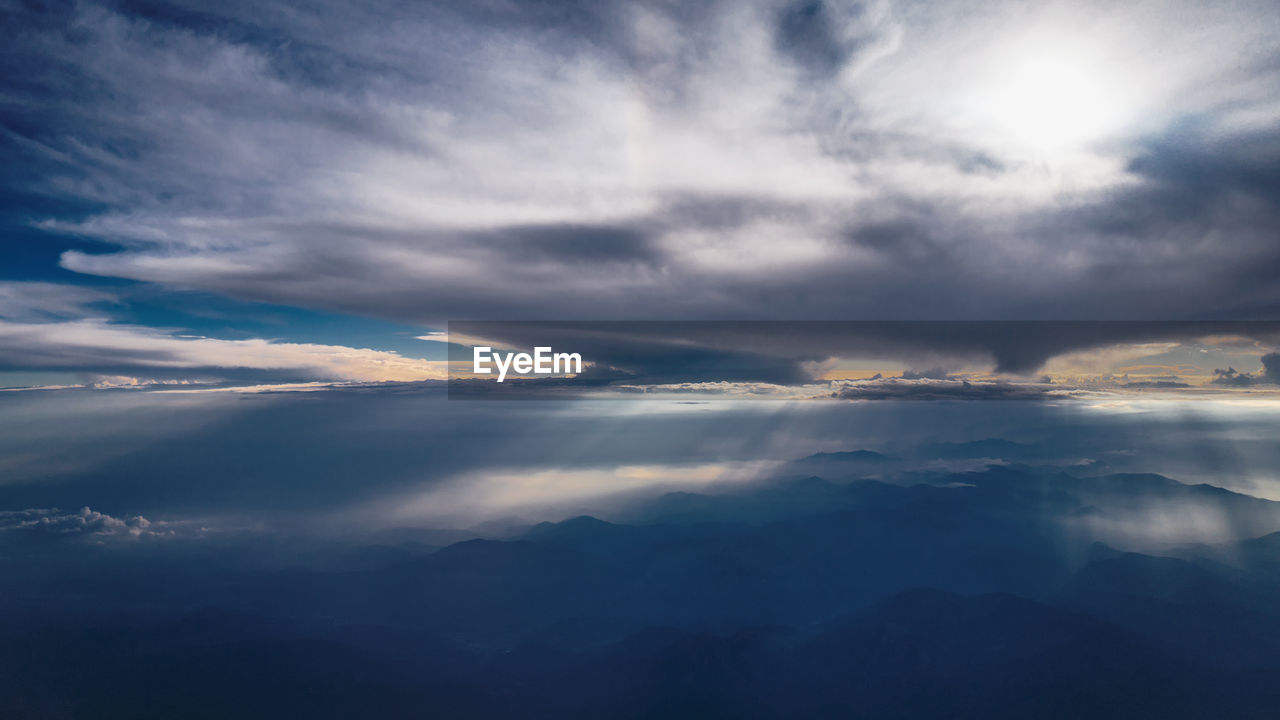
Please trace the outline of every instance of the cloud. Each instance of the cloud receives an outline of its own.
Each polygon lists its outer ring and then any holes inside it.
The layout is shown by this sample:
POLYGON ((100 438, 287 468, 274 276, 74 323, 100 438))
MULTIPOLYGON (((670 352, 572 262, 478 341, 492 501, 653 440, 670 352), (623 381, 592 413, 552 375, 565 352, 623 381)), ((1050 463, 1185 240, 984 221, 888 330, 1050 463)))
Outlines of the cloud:
POLYGON ((1173 379, 1162 379, 1160 380, 1138 381, 1125 382, 1121 384, 1122 387, 1131 388, 1166 389, 1188 388, 1192 385, 1173 379))
POLYGON ((88 535, 139 537, 148 536, 171 535, 172 531, 163 529, 163 524, 156 525, 141 515, 124 518, 119 518, 99 512, 86 506, 73 513, 65 513, 56 508, 42 508, 17 511, 0 511, 0 532, 12 531, 50 536, 65 536, 88 535))
POLYGON ((443 363, 405 357, 393 352, 321 344, 274 342, 266 339, 229 340, 171 335, 153 328, 112 324, 104 320, 91 318, 68 321, 37 323, 0 322, 0 369, 61 369, 111 375, 133 373, 162 378, 178 373, 182 377, 221 376, 238 371, 263 371, 278 379, 289 377, 351 381, 411 381, 444 377, 443 363))
POLYGON ((1229 367, 1225 369, 1215 369, 1213 383, 1223 385, 1237 387, 1246 387, 1251 385, 1256 381, 1252 375, 1239 373, 1234 367, 1229 367))
POLYGON ((1212 383, 1232 387, 1247 387, 1260 384, 1267 385, 1280 385, 1280 352, 1273 352, 1261 357, 1262 368, 1256 373, 1242 373, 1231 367, 1224 369, 1215 369, 1212 383))
POLYGON ((1261 362, 1263 366, 1262 373, 1263 377, 1269 382, 1275 384, 1280 384, 1280 352, 1272 352, 1262 357, 1261 362))
POLYGON ((947 380, 952 379, 950 374, 945 370, 941 368, 932 368, 927 370, 921 371, 905 370, 901 376, 902 379, 911 380, 931 379, 936 380, 947 380))
POLYGON ((916 13, 883 3, 763 1, 744 3, 572 3, 562 6, 326 5, 284 14, 237 2, 156 12, 95 5, 17 11, 14 45, 6 56, 6 160, 8 189, 81 203, 88 211, 48 217, 38 227, 106 243, 103 253, 80 247, 62 254, 65 269, 430 325, 452 318, 764 318, 1271 317, 1280 304, 1273 279, 1280 252, 1263 229, 1276 225, 1274 57, 1241 57, 1243 47, 1265 47, 1266 31, 1250 7, 1163 9, 1150 5, 974 13, 945 2, 916 13), (980 101, 1001 87, 1011 66, 1061 51, 1101 65, 1097 80, 1120 84, 1112 97, 1135 122, 1069 148, 1028 146, 1002 125, 1019 109, 980 101))
MULTIPOLYGON (((1117 361, 1144 357, 1225 332, 1273 343, 1280 333, 1275 323, 1195 323, 759 322, 451 322, 451 361, 470 363, 468 343, 530 349, 539 345, 582 354, 587 371, 571 380, 542 383, 571 390, 621 384, 631 386, 718 382, 800 386, 816 381, 831 363, 843 359, 929 369, 901 371, 900 380, 955 379, 957 374, 992 373, 1026 378, 1049 366, 1055 378, 1072 368, 1097 376, 1115 374, 1117 361)), ((402 382, 446 379, 448 361, 416 358, 390 351, 325 344, 276 341, 262 338, 228 340, 190 335, 92 317, 35 322, 0 321, 0 370, 60 370, 90 375, 97 386, 138 386, 162 383, 234 381, 251 384, 312 381, 402 382)), ((443 342, 450 338, 437 332, 420 338, 443 342)))
POLYGON ((818 76, 835 75, 846 69, 856 56, 867 52, 878 44, 893 43, 894 28, 884 4, 831 0, 795 0, 784 5, 778 13, 775 41, 779 51, 802 67, 818 76))
MULTIPOLYGON (((965 369, 1028 376, 1051 364, 1066 370, 1084 366, 1094 373, 1112 370, 1118 362, 1146 356, 1207 336, 1220 336, 1225 332, 1271 341, 1280 339, 1280 324, 1265 322, 825 322, 814 321, 670 322, 551 322, 455 322, 448 325, 457 343, 480 343, 479 338, 501 346, 527 348, 539 345, 573 349, 597 369, 588 379, 623 380, 630 384, 722 381, 800 384, 813 381, 831 359, 848 358, 930 369, 905 371, 903 377, 945 379, 965 369), (615 375, 600 373, 609 368, 615 375)), ((454 351, 454 360, 469 361, 469 351, 454 351)))
POLYGON ((114 294, 97 289, 57 283, 26 281, 0 281, 0 319, 15 321, 43 321, 72 317, 84 317, 95 304, 112 304, 119 301, 114 294))
POLYGON ((937 379, 890 378, 868 381, 837 382, 831 397, 848 400, 1034 400, 1039 401, 1071 398, 1075 392, 1041 384, 937 379))

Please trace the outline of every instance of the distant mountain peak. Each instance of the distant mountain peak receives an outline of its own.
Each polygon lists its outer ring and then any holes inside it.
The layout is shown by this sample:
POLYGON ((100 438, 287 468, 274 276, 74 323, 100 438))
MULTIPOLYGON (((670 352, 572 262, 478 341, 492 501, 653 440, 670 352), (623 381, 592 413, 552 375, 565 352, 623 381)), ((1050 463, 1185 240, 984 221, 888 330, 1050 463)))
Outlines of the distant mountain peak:
POLYGON ((815 453, 801 459, 802 462, 837 462, 860 461, 890 461, 898 459, 874 451, 859 449, 860 450, 815 453))

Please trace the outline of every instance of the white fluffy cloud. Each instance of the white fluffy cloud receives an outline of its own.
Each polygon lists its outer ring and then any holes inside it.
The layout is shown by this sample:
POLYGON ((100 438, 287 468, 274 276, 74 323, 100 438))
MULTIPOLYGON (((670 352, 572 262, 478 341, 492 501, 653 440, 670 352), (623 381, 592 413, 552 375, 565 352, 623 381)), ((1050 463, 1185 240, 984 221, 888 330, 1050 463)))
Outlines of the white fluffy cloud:
POLYGON ((64 512, 56 508, 38 508, 15 511, 0 511, 0 531, 14 531, 55 535, 94 535, 143 537, 173 534, 162 524, 154 524, 142 515, 122 518, 102 513, 85 506, 76 512, 64 512))

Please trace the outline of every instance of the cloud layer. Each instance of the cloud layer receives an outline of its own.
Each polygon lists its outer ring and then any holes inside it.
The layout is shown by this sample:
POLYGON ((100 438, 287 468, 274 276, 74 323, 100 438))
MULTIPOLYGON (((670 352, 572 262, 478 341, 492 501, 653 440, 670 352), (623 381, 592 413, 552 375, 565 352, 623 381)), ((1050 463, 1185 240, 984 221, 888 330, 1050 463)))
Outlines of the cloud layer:
POLYGON ((90 319, 55 323, 28 324, 0 322, 0 367, 82 370, 100 372, 149 370, 208 370, 214 373, 229 370, 256 370, 293 372, 312 379, 363 381, 413 381, 445 377, 440 363, 405 357, 391 352, 326 345, 273 342, 264 339, 228 340, 194 337, 176 337, 144 327, 112 325, 101 320, 90 319))
POLYGON ((67 250, 61 265, 76 272, 203 289, 238 297, 430 324, 451 318, 1264 318, 1280 311, 1280 252, 1269 230, 1279 221, 1275 19, 1262 3, 1020 8, 957 3, 760 2, 746 3, 556 3, 532 5, 320 4, 288 13, 232 2, 210 7, 178 3, 136 11, 90 3, 52 10, 12 10, 9 19, 22 28, 5 60, 5 155, 23 173, 4 176, 11 191, 72 199, 87 208, 75 216, 45 216, 41 228, 105 242, 111 251, 67 250), (1064 93, 1077 85, 1083 136, 1045 129, 1045 86, 1064 93))
MULTIPOLYGON (((125 377, 123 384, 144 384, 150 379, 192 379, 208 381, 222 379, 293 379, 353 381, 414 381, 444 378, 443 363, 403 356, 394 352, 322 344, 279 342, 260 338, 231 340, 176 334, 172 331, 131 324, 114 323, 96 313, 96 304, 112 304, 118 300, 111 293, 61 284, 30 282, 0 282, 0 370, 63 370, 95 375, 141 374, 141 378, 125 377)), ((109 384, 122 384, 118 377, 109 384)))

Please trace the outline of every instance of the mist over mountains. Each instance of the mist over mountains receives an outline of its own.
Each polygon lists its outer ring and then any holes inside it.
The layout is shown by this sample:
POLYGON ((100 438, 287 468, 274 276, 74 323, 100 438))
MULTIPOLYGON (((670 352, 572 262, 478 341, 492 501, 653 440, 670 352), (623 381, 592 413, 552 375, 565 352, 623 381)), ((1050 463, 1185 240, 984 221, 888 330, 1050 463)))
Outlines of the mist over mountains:
POLYGON ((1185 484, 1159 474, 1115 473, 1089 465, 1033 464, 1037 445, 994 438, 923 445, 910 452, 835 451, 812 454, 781 466, 776 476, 729 488, 673 492, 630 502, 607 519, 585 516, 513 527, 458 542, 424 543, 427 532, 389 544, 311 551, 327 560, 268 563, 234 547, 122 547, 7 531, 2 705, 7 714, 35 717, 240 717, 386 715, 519 716, 838 717, 1081 717, 1264 717, 1275 704, 1280 675, 1280 503, 1205 484, 1185 484), (921 458, 979 461, 973 469, 921 468, 921 458), (81 557, 50 574, 31 570, 69 552, 81 557))

